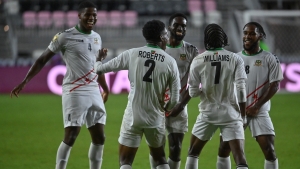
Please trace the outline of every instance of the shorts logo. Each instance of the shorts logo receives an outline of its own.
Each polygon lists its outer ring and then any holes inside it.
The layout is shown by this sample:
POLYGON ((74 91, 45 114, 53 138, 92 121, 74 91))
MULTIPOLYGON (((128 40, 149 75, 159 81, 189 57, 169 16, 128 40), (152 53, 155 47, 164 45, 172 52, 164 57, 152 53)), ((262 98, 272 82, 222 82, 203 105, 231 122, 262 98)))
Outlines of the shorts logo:
POLYGON ((186 60, 186 54, 180 54, 180 60, 186 60))
POLYGON ((256 60, 254 66, 262 66, 262 61, 260 60, 256 60))

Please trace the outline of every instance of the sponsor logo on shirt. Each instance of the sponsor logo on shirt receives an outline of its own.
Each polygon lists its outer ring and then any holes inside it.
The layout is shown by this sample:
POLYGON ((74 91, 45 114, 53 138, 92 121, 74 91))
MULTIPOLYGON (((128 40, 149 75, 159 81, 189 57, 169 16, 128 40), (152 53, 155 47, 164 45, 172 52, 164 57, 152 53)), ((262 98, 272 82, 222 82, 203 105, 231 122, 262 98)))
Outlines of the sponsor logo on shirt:
POLYGON ((98 44, 98 39, 96 38, 94 38, 94 44, 98 44))
POLYGON ((256 60, 254 66, 262 66, 262 61, 260 60, 256 60))
POLYGON ((180 60, 186 60, 186 54, 180 54, 180 60))

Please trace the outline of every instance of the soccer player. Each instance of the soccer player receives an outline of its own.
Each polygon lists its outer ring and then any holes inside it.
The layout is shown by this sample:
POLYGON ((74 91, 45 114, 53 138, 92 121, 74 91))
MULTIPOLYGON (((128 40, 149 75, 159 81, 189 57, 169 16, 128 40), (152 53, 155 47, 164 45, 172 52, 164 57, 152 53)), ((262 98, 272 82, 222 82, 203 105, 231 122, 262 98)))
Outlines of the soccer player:
MULTIPOLYGON (((188 130, 188 123, 187 104, 191 97, 189 95, 187 88, 187 82, 189 73, 189 69, 192 61, 199 53, 197 48, 189 43, 183 40, 185 36, 186 32, 187 24, 187 18, 184 14, 180 13, 176 13, 171 15, 169 19, 169 24, 168 29, 170 33, 170 37, 165 51, 175 59, 179 70, 181 87, 180 94, 180 103, 171 111, 169 115, 166 119, 166 129, 168 133, 168 137, 169 153, 168 163, 171 169, 179 169, 180 167, 181 157, 180 159, 182 143, 185 134, 188 130)), ((150 156, 150 160, 151 168, 155 169, 155 164, 151 155, 150 156)), ((167 91, 165 98, 165 102, 169 102, 169 91, 167 91)))
POLYGON ((125 51, 115 58, 104 64, 100 62, 96 62, 95 66, 95 70, 100 74, 112 71, 127 70, 131 88, 129 93, 127 106, 123 118, 119 139, 119 155, 120 169, 130 169, 139 146, 143 135, 145 135, 146 141, 149 147, 153 159, 157 165, 156 169, 169 169, 169 166, 166 160, 164 148, 165 140, 165 112, 169 112, 178 102, 180 85, 178 68, 175 59, 165 52, 166 44, 168 40, 168 33, 163 22, 157 20, 147 21, 143 28, 143 35, 148 45, 142 47, 130 49, 125 51), (164 94, 167 88, 169 88, 171 93, 170 103, 164 105, 164 94))
POLYGON ((92 141, 89 150, 88 155, 90 163, 90 169, 97 169, 101 168, 102 160, 103 148, 105 140, 104 130, 104 126, 106 122, 106 112, 104 103, 108 98, 109 92, 104 75, 98 75, 94 72, 93 67, 99 52, 102 53, 102 43, 100 35, 92 30, 97 20, 97 10, 95 5, 88 1, 83 1, 79 6, 78 14, 79 22, 76 26, 55 35, 49 46, 36 61, 30 69, 25 78, 21 83, 11 91, 11 98, 14 94, 17 98, 19 93, 34 76, 39 73, 44 66, 57 52, 62 51, 62 57, 66 63, 67 71, 63 81, 62 105, 63 107, 64 137, 58 149, 56 159, 56 169, 65 169, 67 165, 68 160, 71 150, 83 124, 86 124, 91 136, 92 141), (103 90, 102 97, 99 89, 98 82, 103 90))
MULTIPOLYGON (((244 50, 238 53, 244 61, 245 65, 245 70, 248 79, 246 87, 247 95, 246 112, 248 124, 253 137, 255 138, 263 153, 265 158, 264 169, 278 169, 278 160, 275 151, 274 140, 275 134, 274 127, 268 112, 270 111, 270 100, 275 94, 278 91, 280 82, 283 78, 283 76, 279 60, 276 56, 260 48, 259 41, 267 37, 262 26, 256 22, 248 22, 243 29, 243 46, 244 50)), ((219 169, 230 169, 230 148, 227 142, 223 141, 221 136, 220 141, 220 145, 218 154, 217 165, 219 169)))
POLYGON ((198 116, 196 122, 193 127, 188 156, 186 162, 185 169, 198 169, 198 158, 207 141, 211 139, 215 131, 219 128, 223 136, 224 140, 229 142, 229 145, 232 150, 235 161, 237 165, 237 169, 248 169, 244 151, 244 134, 242 117, 245 116, 245 110, 246 92, 245 87, 246 73, 245 73, 243 60, 237 55, 222 48, 228 45, 227 36, 221 27, 216 24, 210 24, 205 28, 204 35, 204 43, 206 51, 198 55, 192 62, 190 70, 190 77, 188 82, 189 86, 189 93, 191 97, 200 97, 199 111, 201 112, 198 116), (201 88, 198 87, 201 83, 201 88))

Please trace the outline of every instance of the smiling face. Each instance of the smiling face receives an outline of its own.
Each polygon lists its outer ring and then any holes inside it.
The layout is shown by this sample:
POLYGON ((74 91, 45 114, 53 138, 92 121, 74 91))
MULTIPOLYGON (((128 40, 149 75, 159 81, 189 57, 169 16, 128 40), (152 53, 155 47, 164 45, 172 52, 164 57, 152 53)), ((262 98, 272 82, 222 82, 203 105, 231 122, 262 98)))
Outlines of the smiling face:
POLYGON ((187 20, 183 17, 175 17, 172 22, 170 26, 169 25, 169 30, 171 34, 171 38, 173 38, 177 41, 182 41, 185 36, 186 32, 186 30, 187 20))
POLYGON ((91 31, 96 23, 97 21, 97 9, 92 7, 93 8, 85 8, 81 11, 82 12, 78 14, 80 21, 79 23, 82 30, 86 32, 91 32, 91 31))
POLYGON ((253 54, 258 52, 259 50, 259 42, 262 37, 261 34, 256 26, 250 24, 246 26, 245 27, 243 31, 243 47, 246 52, 250 54, 253 54))

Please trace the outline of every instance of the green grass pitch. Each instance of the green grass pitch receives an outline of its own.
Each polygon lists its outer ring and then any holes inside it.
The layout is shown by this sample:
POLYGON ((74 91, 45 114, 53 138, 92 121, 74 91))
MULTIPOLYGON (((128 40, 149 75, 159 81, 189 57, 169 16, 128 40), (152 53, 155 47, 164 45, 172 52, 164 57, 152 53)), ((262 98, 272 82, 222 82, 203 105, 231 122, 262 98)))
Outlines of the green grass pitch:
MULTIPOLYGON (((61 100, 61 96, 43 94, 33 95, 29 95, 21 94, 19 98, 15 98, 11 99, 8 94, 0 94, 0 124, 2 125, 0 131, 0 169, 32 169, 39 168, 48 169, 55 168, 55 159, 57 149, 63 137, 63 128, 61 100)), ((300 128, 300 116, 299 109, 300 93, 297 94, 277 94, 272 100, 272 108, 270 114, 274 124, 276 133, 275 144, 277 154, 280 168, 287 169, 300 169, 299 159, 300 155, 300 133, 296 130, 300 128)), ((106 104, 107 114, 107 124, 105 128, 106 134, 106 141, 104 149, 103 165, 103 169, 119 169, 118 156, 118 138, 121 121, 127 101, 127 94, 120 95, 110 95, 109 100, 106 104)), ((88 131, 84 125, 72 149, 67 168, 72 169, 85 169, 89 168, 88 159, 88 150, 91 140, 88 131)), ((245 150, 248 163, 250 168, 255 169, 263 169, 264 157, 256 141, 252 138, 247 128, 245 150)), ((199 159, 199 168, 206 169, 210 169, 215 168, 219 138, 219 130, 205 147, 199 159)), ((189 145, 190 133, 196 118, 199 113, 197 107, 199 100, 198 98, 193 98, 188 105, 189 113, 189 131, 186 135, 183 144, 181 169, 184 169, 185 162, 189 145)), ((149 169, 148 155, 149 151, 144 139, 143 140, 137 154, 132 168, 139 169, 149 169)), ((234 160, 231 168, 235 168, 234 160)))

